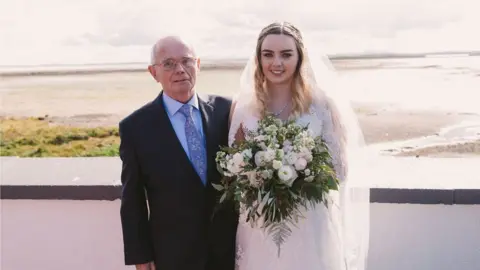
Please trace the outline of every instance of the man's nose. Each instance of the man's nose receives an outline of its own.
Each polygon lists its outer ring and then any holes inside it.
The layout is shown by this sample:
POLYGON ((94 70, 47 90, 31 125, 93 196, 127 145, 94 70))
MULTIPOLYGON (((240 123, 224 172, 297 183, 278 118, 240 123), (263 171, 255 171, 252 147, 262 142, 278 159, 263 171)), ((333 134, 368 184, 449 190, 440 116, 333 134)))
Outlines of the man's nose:
POLYGON ((176 63, 175 67, 174 68, 175 73, 183 73, 185 72, 185 68, 180 63, 176 63))

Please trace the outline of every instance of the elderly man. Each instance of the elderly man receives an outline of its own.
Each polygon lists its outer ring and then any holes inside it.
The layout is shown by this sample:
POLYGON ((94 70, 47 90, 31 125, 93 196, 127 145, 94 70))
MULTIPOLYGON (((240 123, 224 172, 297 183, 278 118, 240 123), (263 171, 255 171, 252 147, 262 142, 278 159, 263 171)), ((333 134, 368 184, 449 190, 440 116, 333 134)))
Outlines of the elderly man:
POLYGON ((216 204, 218 196, 211 183, 220 182, 220 176, 216 170, 215 157, 220 145, 228 145, 228 122, 231 100, 217 96, 201 97, 195 90, 196 77, 201 63, 193 48, 179 37, 169 36, 158 41, 153 47, 151 64, 148 69, 153 78, 164 88, 153 101, 143 106, 121 121, 119 125, 121 141, 120 152, 122 163, 122 174, 121 218, 123 234, 125 265, 136 265, 136 269, 181 270, 233 270, 235 262, 235 234, 238 219, 233 208, 226 208, 214 213, 213 209, 216 204))

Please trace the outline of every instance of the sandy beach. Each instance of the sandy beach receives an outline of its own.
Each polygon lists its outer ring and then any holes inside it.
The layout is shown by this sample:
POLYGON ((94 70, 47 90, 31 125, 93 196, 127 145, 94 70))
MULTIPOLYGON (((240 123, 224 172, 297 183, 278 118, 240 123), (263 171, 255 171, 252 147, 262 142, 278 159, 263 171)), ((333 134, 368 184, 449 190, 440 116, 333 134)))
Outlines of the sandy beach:
MULTIPOLYGON (((98 126, 116 126, 121 119, 137 108, 155 98, 160 90, 160 86, 156 84, 146 71, 100 74, 45 76, 5 77, 0 82, 0 99, 2 107, 1 117, 47 117, 52 124, 56 124, 93 127, 98 126)), ((480 115, 436 110, 418 110, 393 108, 381 103, 355 103, 354 107, 364 133, 367 144, 372 145, 407 140, 429 136, 435 137, 442 129, 468 120, 480 122, 480 115)), ((238 90, 238 79, 241 71, 237 69, 220 69, 201 71, 197 83, 199 92, 233 96, 238 90)), ((475 155, 480 154, 480 141, 443 146, 417 147, 417 149, 405 148, 393 152, 397 155, 412 155, 444 157, 453 157, 475 155)))

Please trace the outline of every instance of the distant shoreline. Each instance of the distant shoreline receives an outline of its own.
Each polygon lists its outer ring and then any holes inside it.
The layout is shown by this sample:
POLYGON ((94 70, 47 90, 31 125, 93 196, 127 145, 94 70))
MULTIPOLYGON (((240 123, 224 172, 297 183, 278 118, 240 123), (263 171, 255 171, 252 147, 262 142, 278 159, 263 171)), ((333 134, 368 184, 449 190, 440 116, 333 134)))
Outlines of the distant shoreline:
MULTIPOLYGON (((92 75, 99 74, 122 73, 131 73, 148 72, 146 63, 144 68, 117 68, 95 69, 76 69, 54 70, 37 70, 15 71, 8 71, 4 72, 0 71, 0 78, 12 77, 35 76, 50 76, 73 75, 92 75)), ((202 68, 204 70, 220 70, 218 69, 227 70, 229 69, 236 70, 240 69, 244 66, 240 65, 203 65, 202 68)))
MULTIPOLYGON (((96 64, 74 65, 56 65, 34 66, 0 66, 0 78, 30 76, 51 76, 74 75, 89 75, 115 73, 127 73, 147 72, 147 67, 148 63, 116 63, 96 64)), ((478 52, 452 52, 408 54, 382 54, 334 55, 329 57, 333 63, 344 61, 367 60, 398 59, 441 57, 467 57, 480 56, 480 51, 478 52)), ((202 66, 202 70, 240 70, 248 60, 246 59, 222 60, 217 60, 203 61, 202 66)))

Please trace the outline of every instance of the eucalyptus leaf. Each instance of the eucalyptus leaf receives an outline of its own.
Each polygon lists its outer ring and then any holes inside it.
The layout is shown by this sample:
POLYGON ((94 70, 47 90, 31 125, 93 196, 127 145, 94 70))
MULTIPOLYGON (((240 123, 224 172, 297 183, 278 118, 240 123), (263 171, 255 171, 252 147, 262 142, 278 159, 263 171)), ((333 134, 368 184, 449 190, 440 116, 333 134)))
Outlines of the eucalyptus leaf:
POLYGON ((332 178, 334 177, 329 177, 328 180, 328 188, 332 190, 338 190, 338 185, 336 179, 332 178))
POLYGON ((227 196, 227 193, 223 193, 220 199, 220 203, 223 203, 225 200, 227 196))
POLYGON ((268 200, 269 200, 269 198, 271 191, 270 191, 266 193, 261 201, 262 205, 266 205, 268 200))
POLYGON ((225 189, 223 185, 219 185, 219 184, 212 183, 212 185, 215 189, 219 191, 223 191, 225 189))

